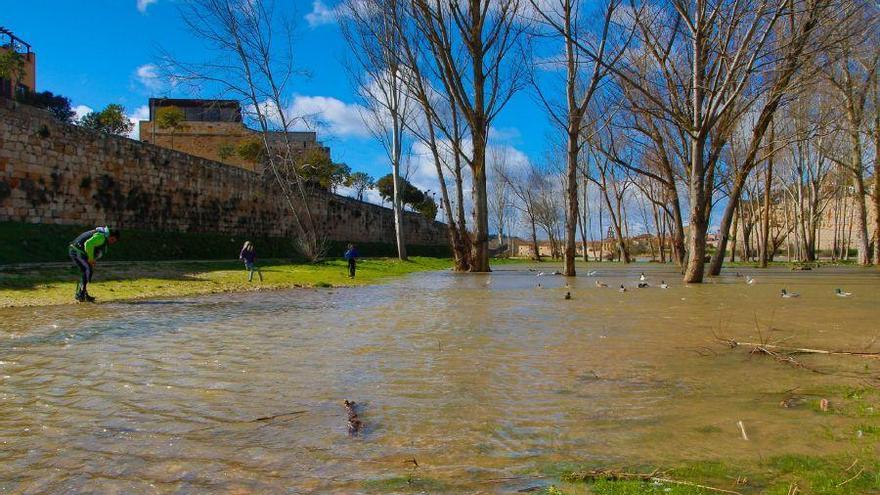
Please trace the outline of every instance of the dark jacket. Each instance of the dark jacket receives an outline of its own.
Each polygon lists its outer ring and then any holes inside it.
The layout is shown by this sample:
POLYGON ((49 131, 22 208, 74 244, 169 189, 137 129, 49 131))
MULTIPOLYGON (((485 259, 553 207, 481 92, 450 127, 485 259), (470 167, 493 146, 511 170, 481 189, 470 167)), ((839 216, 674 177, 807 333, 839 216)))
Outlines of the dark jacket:
POLYGON ((359 256, 359 254, 356 248, 352 248, 352 249, 347 250, 344 255, 344 258, 349 261, 356 260, 359 256))
POLYGON ((240 253, 240 259, 244 261, 249 264, 254 264, 256 257, 255 250, 245 250, 243 249, 240 253))

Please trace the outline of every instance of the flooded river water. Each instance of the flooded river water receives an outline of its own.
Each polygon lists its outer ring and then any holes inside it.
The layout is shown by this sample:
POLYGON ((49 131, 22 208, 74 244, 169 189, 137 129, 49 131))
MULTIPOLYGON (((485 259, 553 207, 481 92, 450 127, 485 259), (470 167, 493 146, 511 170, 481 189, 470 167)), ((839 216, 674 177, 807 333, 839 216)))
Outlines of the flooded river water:
POLYGON ((807 392, 835 385, 859 386, 880 372, 879 361, 804 356, 811 367, 836 370, 834 376, 815 373, 726 348, 713 340, 715 334, 747 341, 766 338, 806 347, 864 349, 880 334, 880 278, 875 271, 826 267, 812 272, 740 270, 758 278, 751 287, 732 272, 705 285, 683 286, 673 268, 643 264, 628 267, 592 265, 598 276, 538 277, 525 266, 501 266, 491 275, 419 274, 376 287, 302 290, 196 297, 181 300, 0 310, 0 493, 359 493, 394 491, 380 481, 412 474, 433 481, 431 493, 511 493, 536 483, 527 477, 559 462, 657 463, 691 459, 756 458, 781 453, 831 452, 871 438, 856 439, 850 418, 820 415, 808 407, 780 409, 779 402, 791 388, 807 392), (357 401, 364 428, 359 438, 348 437, 344 399, 357 401), (635 289, 641 270, 654 288, 635 289), (798 299, 779 298, 781 287, 802 294, 798 299), (835 297, 836 286, 855 293, 851 298, 835 297), (741 440, 738 420, 748 429, 749 441, 741 440), (656 287, 662 278, 671 285, 667 291, 656 287), (630 288, 623 294, 614 288, 622 283, 630 288), (596 288, 597 278, 613 288, 596 288))

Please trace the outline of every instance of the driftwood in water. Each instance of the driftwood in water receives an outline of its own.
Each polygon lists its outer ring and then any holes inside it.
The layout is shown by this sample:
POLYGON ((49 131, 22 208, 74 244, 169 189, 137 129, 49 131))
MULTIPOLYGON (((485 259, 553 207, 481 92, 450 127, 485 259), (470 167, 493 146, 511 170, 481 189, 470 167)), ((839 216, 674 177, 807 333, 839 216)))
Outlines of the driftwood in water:
POLYGON ((308 411, 302 410, 296 411, 268 416, 260 417, 253 420, 247 422, 256 422, 267 421, 282 417, 292 416, 306 413, 308 411))
POLYGON ((344 406, 346 409, 348 417, 348 434, 352 437, 357 437, 363 424, 358 415, 356 408, 357 404, 354 401, 344 400, 344 406))
POLYGON ((833 355, 841 355, 861 357, 873 359, 880 359, 880 352, 837 351, 833 350, 829 350, 793 347, 774 345, 763 343, 739 342, 733 339, 722 338, 718 337, 719 341, 723 342, 733 348, 740 346, 750 346, 756 349, 764 349, 772 351, 784 352, 792 354, 810 354, 833 355))

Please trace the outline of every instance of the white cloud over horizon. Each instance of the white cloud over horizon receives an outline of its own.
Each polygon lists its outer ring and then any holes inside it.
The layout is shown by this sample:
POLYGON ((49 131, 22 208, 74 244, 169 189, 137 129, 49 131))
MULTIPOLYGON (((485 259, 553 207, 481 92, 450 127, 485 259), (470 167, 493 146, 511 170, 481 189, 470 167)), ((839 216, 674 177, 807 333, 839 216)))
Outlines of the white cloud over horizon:
POLYGON ((149 109, 147 105, 139 106, 133 113, 127 115, 128 119, 133 125, 132 131, 128 135, 129 138, 134 139, 139 139, 139 121, 144 120, 149 120, 149 109))
POLYGON ((93 111, 93 110, 90 106, 80 104, 72 108, 75 113, 75 120, 80 121, 84 116, 93 111))

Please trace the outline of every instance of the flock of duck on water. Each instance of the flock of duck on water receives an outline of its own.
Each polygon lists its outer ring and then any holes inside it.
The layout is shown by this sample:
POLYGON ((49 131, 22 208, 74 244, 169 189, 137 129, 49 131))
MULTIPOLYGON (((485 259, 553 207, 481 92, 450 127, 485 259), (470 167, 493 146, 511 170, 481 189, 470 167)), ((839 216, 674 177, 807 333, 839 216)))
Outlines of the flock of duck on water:
MULTIPOLYGON (((640 289, 649 288, 652 286, 648 283, 648 277, 641 271, 636 287, 640 289)), ((780 293, 780 296, 787 299, 800 297, 800 293, 790 292, 783 288, 780 293)), ((839 297, 850 297, 853 293, 844 291, 840 288, 835 288, 835 295, 839 297)), ((746 285, 755 285, 758 280, 748 275, 744 275, 746 285)), ((558 271, 547 273, 542 271, 536 273, 537 278, 547 275, 563 275, 558 271)), ((609 288, 608 284, 596 279, 595 284, 597 288, 609 288)), ((669 285, 662 279, 658 287, 664 289, 668 289, 669 285)), ((598 271, 592 270, 587 273, 587 277, 593 277, 598 275, 598 271)), ((620 292, 627 292, 626 286, 622 283, 617 290, 620 292)), ((570 300, 571 296, 570 292, 566 292, 564 299, 570 300)), ((540 289, 544 288, 541 283, 538 283, 536 288, 540 289)), ((735 277, 744 277, 737 271, 735 277)), ((570 284, 566 283, 564 288, 570 288, 570 284)), ((536 272, 536 270, 530 268, 529 272, 536 272)), ((490 282, 486 282, 487 287, 490 282)))

